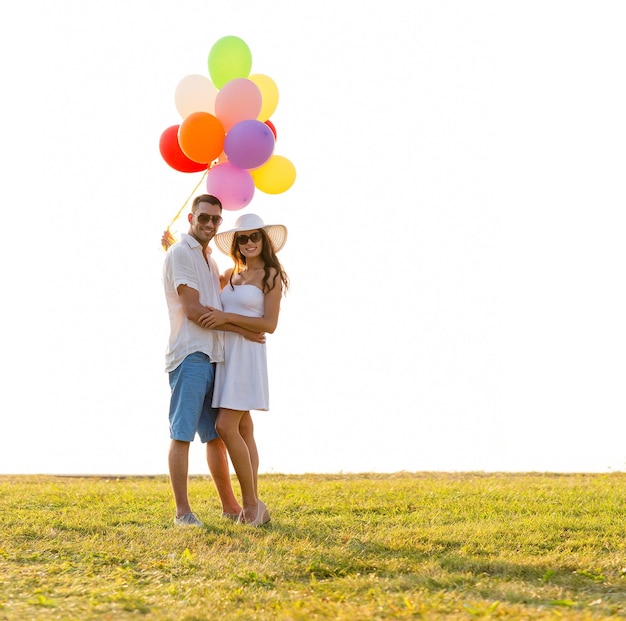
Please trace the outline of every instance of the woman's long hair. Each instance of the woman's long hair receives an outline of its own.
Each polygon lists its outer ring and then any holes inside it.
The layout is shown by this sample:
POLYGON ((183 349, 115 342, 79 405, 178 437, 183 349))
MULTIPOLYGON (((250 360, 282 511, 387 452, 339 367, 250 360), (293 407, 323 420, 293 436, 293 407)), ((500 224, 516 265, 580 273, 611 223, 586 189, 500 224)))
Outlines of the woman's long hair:
MULTIPOLYGON (((264 275, 262 283, 263 292, 266 293, 273 289, 276 284, 277 276, 284 294, 289 286, 289 279, 277 256, 270 238, 263 229, 257 229, 261 234, 263 243, 262 248, 261 257, 264 263, 264 275), (271 268, 275 268, 276 272, 270 283, 270 278, 271 268)), ((244 269, 246 265, 246 257, 241 253, 237 239, 237 235, 234 235, 232 243, 230 253, 235 265, 230 277, 230 284, 233 289, 232 278, 235 273, 241 273, 244 269)))

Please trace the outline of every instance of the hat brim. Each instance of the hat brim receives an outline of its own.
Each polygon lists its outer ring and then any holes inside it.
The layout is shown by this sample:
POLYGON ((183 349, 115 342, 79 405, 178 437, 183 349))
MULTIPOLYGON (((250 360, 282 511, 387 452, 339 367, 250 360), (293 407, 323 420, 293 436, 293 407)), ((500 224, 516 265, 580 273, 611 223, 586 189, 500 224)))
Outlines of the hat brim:
MULTIPOLYGON (((256 227, 250 228, 239 227, 225 232, 217 233, 213 239, 218 250, 229 257, 234 237, 240 232, 246 230, 255 230, 256 227)), ((284 246, 287 240, 287 228, 283 225, 265 225, 259 228, 263 229, 272 243, 275 252, 279 252, 284 246)))

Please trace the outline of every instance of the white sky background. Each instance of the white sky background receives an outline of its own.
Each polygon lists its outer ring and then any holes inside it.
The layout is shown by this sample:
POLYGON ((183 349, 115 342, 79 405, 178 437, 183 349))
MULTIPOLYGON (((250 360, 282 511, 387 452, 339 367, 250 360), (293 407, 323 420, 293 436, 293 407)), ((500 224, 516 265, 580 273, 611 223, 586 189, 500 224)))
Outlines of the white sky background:
MULTIPOLYGON (((254 414, 263 473, 449 470, 611 471, 625 469, 626 294, 625 289, 626 6, 622 2, 320 1, 315 3, 269 2, 24 0, 1 8, 2 99, 2 323, 0 473, 158 474, 166 472, 168 387, 162 361, 169 328, 161 282, 161 234, 201 177, 169 169, 157 150, 161 132, 180 120, 174 104, 174 89, 186 74, 208 74, 207 57, 213 42, 230 33, 244 39, 252 51, 254 73, 266 73, 277 83, 281 99, 272 119, 279 133, 275 151, 296 164, 295 186, 280 196, 257 194, 244 212, 225 212, 224 230, 246 211, 289 226, 289 242, 280 256, 293 282, 275 334, 269 337, 271 412, 254 414)), ((207 472, 199 440, 191 446, 191 472, 207 472)))

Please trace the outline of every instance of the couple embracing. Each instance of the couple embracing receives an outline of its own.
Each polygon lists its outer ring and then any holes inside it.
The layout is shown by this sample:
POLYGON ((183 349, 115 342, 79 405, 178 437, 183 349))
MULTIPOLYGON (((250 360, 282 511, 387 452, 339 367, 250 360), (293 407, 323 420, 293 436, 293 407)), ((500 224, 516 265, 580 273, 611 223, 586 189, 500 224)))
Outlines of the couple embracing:
POLYGON ((182 526, 203 526, 191 509, 188 496, 188 458, 190 444, 197 434, 206 446, 207 463, 222 505, 222 517, 257 527, 270 521, 269 511, 258 495, 257 483, 259 460, 250 410, 269 410, 268 379, 265 334, 274 332, 277 325, 281 299, 288 287, 288 278, 276 254, 286 243, 287 229, 282 225, 266 225, 255 213, 239 216, 234 229, 218 234, 223 206, 216 197, 206 194, 195 197, 188 218, 190 231, 168 250, 163 269, 163 280, 170 321, 170 336, 166 354, 166 365, 171 391, 169 416, 171 441, 168 458, 170 478, 176 506, 175 524, 182 526), (232 258, 234 266, 221 275, 210 254, 209 243, 213 238, 219 250, 232 258), (242 496, 240 505, 233 491, 229 471, 228 454, 237 475, 242 496))

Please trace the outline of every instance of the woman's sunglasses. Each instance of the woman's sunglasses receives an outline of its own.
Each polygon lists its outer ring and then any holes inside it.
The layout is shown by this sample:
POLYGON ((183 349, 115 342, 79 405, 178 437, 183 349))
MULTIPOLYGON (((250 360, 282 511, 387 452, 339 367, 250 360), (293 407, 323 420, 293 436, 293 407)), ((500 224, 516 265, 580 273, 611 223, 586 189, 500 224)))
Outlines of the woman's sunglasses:
POLYGON ((262 239, 262 235, 259 231, 255 231, 249 235, 237 235, 236 240, 238 245, 243 245, 249 242, 247 240, 253 241, 251 242, 256 243, 262 239))

